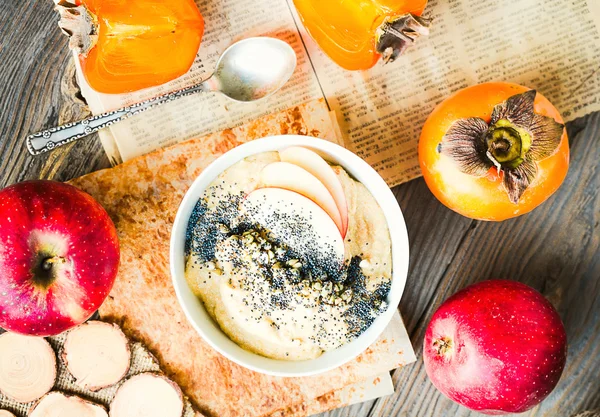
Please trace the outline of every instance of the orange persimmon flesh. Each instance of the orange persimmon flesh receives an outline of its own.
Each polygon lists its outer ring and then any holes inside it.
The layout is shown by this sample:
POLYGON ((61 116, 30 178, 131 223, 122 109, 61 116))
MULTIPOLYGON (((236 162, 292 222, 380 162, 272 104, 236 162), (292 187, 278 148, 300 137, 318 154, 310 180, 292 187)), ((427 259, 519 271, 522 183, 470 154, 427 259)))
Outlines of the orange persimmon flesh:
MULTIPOLYGON (((525 92, 528 88, 516 84, 499 82, 479 84, 459 91, 444 101, 431 113, 422 130, 419 145, 419 161, 424 178, 429 188, 439 201, 451 209, 467 217, 483 220, 499 221, 525 214, 538 206, 548 198, 559 188, 566 176, 569 164, 569 147, 566 128, 563 132, 559 146, 555 153, 549 157, 537 162, 538 173, 535 179, 516 204, 510 201, 503 185, 502 176, 495 167, 490 168, 486 176, 476 177, 459 171, 454 162, 448 157, 438 152, 438 147, 449 128, 456 120, 471 117, 479 117, 489 123, 494 106, 503 102, 512 96, 525 92)), ((562 124, 563 120, 557 109, 543 96, 537 92, 534 103, 534 112, 552 118, 562 124)))
POLYGON ((96 43, 86 54, 80 55, 81 66, 87 81, 93 89, 103 93, 122 93, 159 85, 179 77, 189 70, 196 56, 204 30, 203 19, 193 0, 84 0, 79 2, 95 17, 98 36, 96 43))
POLYGON ((330 58, 343 68, 351 70, 362 70, 370 68, 376 63, 380 56, 376 49, 375 32, 386 18, 403 15, 409 13, 418 16, 422 15, 428 0, 346 0, 336 1, 310 0, 293 0, 303 23, 308 32, 330 58))

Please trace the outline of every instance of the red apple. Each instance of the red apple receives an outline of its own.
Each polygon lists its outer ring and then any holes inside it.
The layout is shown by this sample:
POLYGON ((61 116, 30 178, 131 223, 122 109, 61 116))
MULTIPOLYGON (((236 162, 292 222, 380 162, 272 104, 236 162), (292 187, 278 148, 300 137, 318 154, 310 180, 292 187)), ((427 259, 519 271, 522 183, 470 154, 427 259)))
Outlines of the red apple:
POLYGON ((119 260, 119 246, 116 229, 105 210, 89 195, 70 185, 52 181, 30 181, 10 186, 0 191, 0 327, 21 334, 45 336, 58 334, 85 321, 97 310, 109 293, 116 277, 119 260))
POLYGON ((427 328, 424 342, 423 353, 426 372, 435 386, 449 398, 471 409, 488 414, 500 414, 526 411, 541 402, 555 387, 562 373, 566 359, 566 333, 558 313, 540 293, 528 286, 517 282, 504 280, 490 280, 472 285, 458 292, 443 303, 434 314, 427 328))

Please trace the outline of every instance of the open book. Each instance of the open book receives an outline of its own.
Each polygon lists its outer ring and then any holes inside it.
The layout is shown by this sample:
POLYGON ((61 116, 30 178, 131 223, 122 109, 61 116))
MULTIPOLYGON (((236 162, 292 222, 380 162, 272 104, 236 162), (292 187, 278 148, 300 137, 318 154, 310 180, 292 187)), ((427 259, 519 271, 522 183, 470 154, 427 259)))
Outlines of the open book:
POLYGON ((116 163, 186 139, 237 126, 263 115, 277 112, 317 98, 324 98, 330 110, 334 111, 341 130, 345 146, 369 162, 391 186, 419 176, 417 145, 421 127, 435 105, 460 88, 486 81, 511 81, 535 88, 553 102, 567 121, 600 109, 600 0, 430 0, 426 13, 434 19, 429 37, 422 38, 394 63, 385 65, 380 62, 367 72, 345 72, 325 56, 304 30, 291 0, 196 0, 205 19, 206 31, 195 63, 187 74, 165 85, 125 95, 103 95, 90 90, 78 69, 82 92, 95 115, 199 82, 210 75, 221 52, 233 42, 251 36, 274 36, 289 42, 298 54, 298 67, 292 79, 278 94, 257 103, 234 103, 216 93, 191 96, 151 110, 102 131, 100 137, 111 161, 116 163))

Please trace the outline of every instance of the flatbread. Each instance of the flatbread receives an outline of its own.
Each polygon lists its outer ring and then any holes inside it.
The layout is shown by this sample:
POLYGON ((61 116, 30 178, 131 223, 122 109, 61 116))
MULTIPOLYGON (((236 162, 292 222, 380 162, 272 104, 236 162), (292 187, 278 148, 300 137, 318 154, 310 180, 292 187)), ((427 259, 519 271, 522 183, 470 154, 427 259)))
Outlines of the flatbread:
POLYGON ((230 417, 238 416, 305 415, 342 405, 342 400, 335 390, 402 365, 415 359, 399 315, 383 336, 364 353, 352 362, 320 376, 299 378, 284 378, 262 375, 234 364, 207 345, 188 323, 177 301, 169 273, 169 242, 171 229, 179 203, 192 182, 208 164, 225 152, 247 141, 275 134, 303 134, 338 142, 326 104, 319 100, 219 133, 181 143, 134 159, 110 169, 99 171, 71 181, 76 186, 89 193, 104 206, 117 227, 121 246, 121 261, 118 279, 108 298, 99 310, 102 319, 119 323, 127 335, 143 342, 158 359, 164 372, 178 383, 197 408, 207 416, 230 417))

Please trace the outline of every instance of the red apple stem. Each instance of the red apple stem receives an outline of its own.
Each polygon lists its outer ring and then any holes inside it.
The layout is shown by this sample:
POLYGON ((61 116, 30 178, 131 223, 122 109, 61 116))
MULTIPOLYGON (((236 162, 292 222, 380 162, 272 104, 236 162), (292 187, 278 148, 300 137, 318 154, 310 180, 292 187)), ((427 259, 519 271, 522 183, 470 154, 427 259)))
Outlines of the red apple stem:
POLYGON ((436 351, 437 355, 442 356, 447 356, 451 353, 453 348, 453 344, 452 340, 448 337, 441 337, 439 338, 434 340, 433 343, 434 350, 436 351))
POLYGON ((52 268, 54 264, 61 263, 61 264, 66 262, 66 258, 59 256, 55 256, 53 257, 44 259, 42 262, 42 269, 46 271, 50 271, 52 268))

